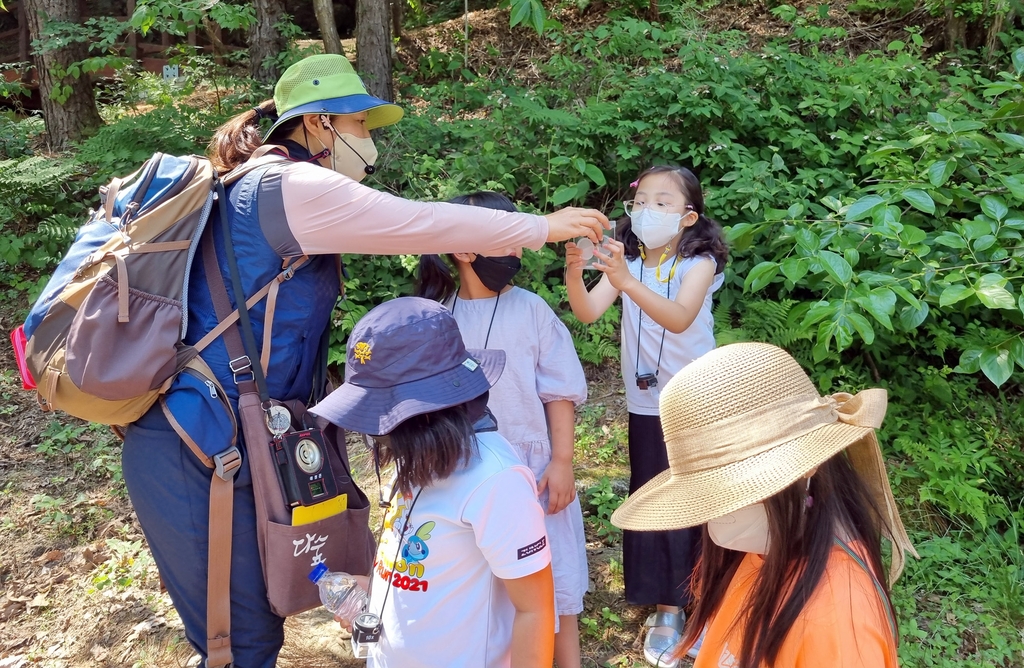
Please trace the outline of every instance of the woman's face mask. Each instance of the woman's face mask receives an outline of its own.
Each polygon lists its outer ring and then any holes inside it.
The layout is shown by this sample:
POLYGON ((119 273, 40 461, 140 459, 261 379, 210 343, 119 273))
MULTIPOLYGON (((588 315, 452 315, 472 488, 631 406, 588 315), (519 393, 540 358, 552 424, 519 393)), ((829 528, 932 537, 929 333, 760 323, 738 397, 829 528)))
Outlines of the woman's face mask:
POLYGON ((487 257, 479 255, 470 263, 481 282, 486 288, 494 292, 499 292, 507 286, 521 268, 521 260, 516 256, 496 257, 487 257))
POLYGON ((642 209, 631 217, 633 231, 646 248, 659 248, 669 243, 679 230, 682 214, 678 213, 667 213, 654 211, 649 207, 642 209))
POLYGON ((372 138, 358 138, 353 135, 345 133, 338 133, 335 137, 332 153, 332 168, 337 172, 349 177, 358 182, 374 171, 373 166, 378 157, 378 152, 372 138))
POLYGON ((724 548, 744 552, 760 554, 766 554, 770 546, 770 539, 767 514, 763 503, 756 503, 740 509, 722 517, 709 521, 707 525, 709 536, 714 543, 724 548))
MULTIPOLYGON (((327 121, 326 116, 321 116, 321 123, 334 135, 333 144, 330 148, 331 169, 358 182, 375 171, 374 164, 378 157, 378 152, 371 137, 362 138, 349 133, 341 133, 327 121)), ((326 144, 318 137, 321 144, 328 148, 326 144)))

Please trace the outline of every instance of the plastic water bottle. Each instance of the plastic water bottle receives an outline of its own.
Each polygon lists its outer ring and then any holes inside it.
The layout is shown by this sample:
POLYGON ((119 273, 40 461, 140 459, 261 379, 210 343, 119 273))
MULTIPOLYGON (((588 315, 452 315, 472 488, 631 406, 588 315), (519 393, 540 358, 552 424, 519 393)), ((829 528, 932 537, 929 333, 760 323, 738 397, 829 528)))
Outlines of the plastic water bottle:
POLYGON ((367 601, 366 592, 360 587, 352 576, 343 572, 330 572, 325 563, 319 563, 309 575, 309 579, 318 586, 320 599, 326 608, 340 618, 352 621, 365 609, 367 601))

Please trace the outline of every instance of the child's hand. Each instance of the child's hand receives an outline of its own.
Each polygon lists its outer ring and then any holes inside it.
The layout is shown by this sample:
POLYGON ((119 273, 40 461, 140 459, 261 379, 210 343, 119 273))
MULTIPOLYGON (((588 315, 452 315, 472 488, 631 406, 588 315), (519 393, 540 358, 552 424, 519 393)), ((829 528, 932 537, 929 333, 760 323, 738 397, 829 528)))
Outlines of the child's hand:
POLYGON ((566 256, 565 260, 566 266, 566 281, 580 279, 583 277, 583 268, 585 263, 582 250, 573 242, 566 242, 566 256))
POLYGON ((547 512, 553 515, 561 511, 574 499, 576 494, 572 466, 570 462, 552 460, 547 467, 538 484, 538 495, 547 489, 549 493, 549 501, 547 512))
POLYGON ((613 239, 607 239, 602 245, 594 249, 595 256, 599 261, 592 266, 605 274, 613 287, 620 291, 625 291, 626 286, 635 279, 629 272, 624 255, 624 246, 620 241, 613 239))

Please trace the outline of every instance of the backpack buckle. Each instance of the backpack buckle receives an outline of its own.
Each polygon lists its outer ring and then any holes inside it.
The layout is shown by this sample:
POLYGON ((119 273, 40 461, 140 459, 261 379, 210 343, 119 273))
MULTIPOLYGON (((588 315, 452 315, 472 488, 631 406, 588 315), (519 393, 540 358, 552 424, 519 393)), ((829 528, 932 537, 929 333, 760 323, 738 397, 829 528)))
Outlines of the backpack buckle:
POLYGON ((228 365, 233 375, 233 379, 236 384, 241 382, 254 381, 255 379, 250 358, 246 355, 230 360, 228 365), (240 377, 248 372, 249 378, 240 377))
POLYGON ((236 445, 214 456, 213 459, 215 466, 215 474, 223 480, 228 481, 233 479, 241 465, 242 457, 239 449, 236 445))

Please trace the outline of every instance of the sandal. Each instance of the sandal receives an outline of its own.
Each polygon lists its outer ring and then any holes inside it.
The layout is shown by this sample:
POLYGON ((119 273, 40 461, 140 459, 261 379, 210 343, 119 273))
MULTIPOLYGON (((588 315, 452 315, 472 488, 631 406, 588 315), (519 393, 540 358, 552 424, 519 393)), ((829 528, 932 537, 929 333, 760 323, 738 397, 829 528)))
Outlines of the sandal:
POLYGON ((646 621, 645 626, 649 628, 643 645, 645 659, 649 665, 659 668, 676 668, 678 661, 676 657, 682 635, 683 627, 684 613, 675 614, 666 612, 657 612, 651 614, 646 621))
POLYGON ((707 632, 707 626, 705 625, 700 634, 692 646, 687 650, 687 656, 696 659, 701 648, 707 632))

